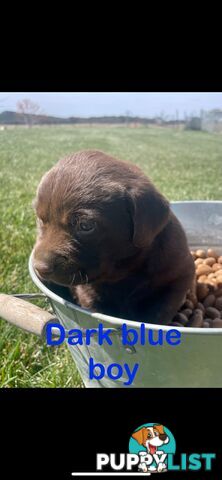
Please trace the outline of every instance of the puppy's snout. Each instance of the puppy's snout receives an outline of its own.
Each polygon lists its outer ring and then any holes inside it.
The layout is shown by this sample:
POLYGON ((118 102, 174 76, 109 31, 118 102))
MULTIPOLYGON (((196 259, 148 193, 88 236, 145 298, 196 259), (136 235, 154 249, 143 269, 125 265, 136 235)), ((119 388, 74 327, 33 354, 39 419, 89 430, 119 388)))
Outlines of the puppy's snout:
POLYGON ((41 277, 46 278, 50 276, 50 275, 54 273, 57 266, 62 263, 66 260, 64 256, 60 256, 52 252, 41 252, 35 251, 34 254, 33 264, 34 268, 41 277))
POLYGON ((53 273, 53 267, 49 264, 44 263, 39 261, 34 261, 34 267, 35 269, 41 277, 45 277, 53 273))

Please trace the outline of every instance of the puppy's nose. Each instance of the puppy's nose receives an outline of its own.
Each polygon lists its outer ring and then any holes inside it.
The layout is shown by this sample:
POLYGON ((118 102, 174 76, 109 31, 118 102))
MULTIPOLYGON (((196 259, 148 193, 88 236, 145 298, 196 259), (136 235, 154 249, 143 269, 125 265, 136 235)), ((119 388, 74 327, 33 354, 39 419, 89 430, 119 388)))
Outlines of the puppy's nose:
POLYGON ((53 269, 51 265, 43 262, 38 261, 34 261, 34 268, 40 276, 45 277, 46 277, 53 273, 53 269))
POLYGON ((159 437, 162 441, 165 441, 167 437, 167 435, 165 434, 160 434, 159 437))

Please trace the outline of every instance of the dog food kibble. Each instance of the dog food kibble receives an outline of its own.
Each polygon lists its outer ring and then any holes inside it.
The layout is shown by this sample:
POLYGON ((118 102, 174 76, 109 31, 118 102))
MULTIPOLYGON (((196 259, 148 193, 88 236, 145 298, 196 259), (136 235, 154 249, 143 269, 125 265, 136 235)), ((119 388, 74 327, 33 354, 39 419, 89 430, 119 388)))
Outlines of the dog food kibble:
POLYGON ((194 305, 192 301, 187 298, 183 305, 183 308, 187 308, 192 310, 194 309, 194 305))
POLYGON ((187 299, 191 301, 193 305, 193 309, 195 307, 198 301, 196 294, 193 292, 189 291, 187 294, 187 299))
POLYGON ((210 294, 204 299, 203 304, 203 305, 205 308, 209 307, 213 307, 215 303, 216 299, 215 295, 211 294, 210 294))
POLYGON ((210 326, 210 322, 209 322, 205 320, 206 321, 204 321, 202 326, 204 327, 202 328, 209 328, 210 326))
POLYGON ((178 322, 173 322, 175 321, 172 322, 168 325, 172 326, 177 327, 182 327, 185 326, 180 323, 178 322))
POLYGON ((216 263, 216 259, 213 257, 209 257, 203 260, 203 264, 205 264, 211 266, 216 263))
POLYGON ((192 314, 193 310, 192 312, 192 309, 188 308, 186 308, 182 310, 181 313, 182 315, 186 317, 186 320, 189 319, 189 318, 192 314))
POLYGON ((203 323, 203 314, 202 310, 196 309, 193 312, 193 313, 190 318, 188 324, 187 322, 187 326, 196 327, 202 327, 203 323))
POLYGON ((205 309, 204 305, 200 302, 198 302, 196 306, 197 309, 201 309, 203 312, 204 313, 205 313, 205 309))
POLYGON ((200 301, 204 299, 209 293, 209 288, 207 284, 197 284, 197 297, 199 301, 200 299, 200 301))
POLYGON ((218 255, 216 251, 212 249, 208 249, 207 252, 207 257, 212 257, 216 259, 217 261, 218 255))
POLYGON ((216 278, 216 282, 219 287, 221 287, 222 285, 222 273, 220 276, 219 274, 216 278))
POLYGON ((205 259, 199 258, 197 258, 194 262, 196 266, 196 267, 201 264, 203 264, 204 260, 205 259))
POLYGON ((204 320, 205 321, 209 323, 211 327, 212 319, 211 318, 205 317, 204 320))
MULTIPOLYGON (((209 279, 214 279, 215 277, 215 272, 211 272, 207 277, 207 275, 203 276, 205 277, 204 281, 208 280, 209 279)), ((199 282, 200 280, 201 276, 200 278, 199 276, 199 282)))
POLYGON ((218 263, 216 263, 212 265, 212 272, 214 272, 222 270, 222 265, 218 263))
POLYGON ((198 328, 222 328, 222 255, 210 248, 208 250, 200 249, 191 252, 194 261, 196 272, 196 289, 192 289, 187 292, 186 299, 170 325, 198 328))
POLYGON ((198 259, 198 257, 201 258, 206 258, 207 256, 207 252, 204 250, 199 249, 195 252, 198 259))
POLYGON ((214 272, 216 281, 218 282, 216 283, 220 283, 221 281, 222 273, 222 269, 220 270, 216 270, 218 271, 214 272))
POLYGON ((196 275, 198 276, 203 275, 207 275, 212 272, 212 268, 208 265, 201 264, 200 266, 199 264, 196 270, 196 275))
MULTIPOLYGON (((184 314, 184 311, 183 311, 179 313, 177 313, 177 315, 173 318, 173 322, 174 324, 177 323, 181 323, 179 324, 183 326, 186 325, 188 321, 188 317, 184 314)), ((192 315, 192 310, 191 313, 192 315)))
POLYGON ((222 319, 218 318, 217 318, 213 320, 210 326, 214 328, 222 328, 222 319))
POLYGON ((216 318, 220 318, 220 313, 216 308, 212 307, 208 307, 207 309, 206 307, 206 316, 208 316, 208 317, 213 319, 216 318))
POLYGON ((215 302, 215 308, 216 308, 221 311, 222 311, 222 297, 218 297, 215 302))
POLYGON ((207 275, 200 275, 197 280, 199 284, 200 283, 205 283, 205 282, 207 279, 208 278, 207 275))

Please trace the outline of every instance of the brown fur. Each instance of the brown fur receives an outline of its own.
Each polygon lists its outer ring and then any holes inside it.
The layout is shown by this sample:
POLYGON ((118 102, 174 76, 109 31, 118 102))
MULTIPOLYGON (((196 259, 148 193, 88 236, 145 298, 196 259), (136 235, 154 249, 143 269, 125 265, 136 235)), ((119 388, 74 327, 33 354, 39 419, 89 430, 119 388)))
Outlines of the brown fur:
POLYGON ((44 176, 39 186, 35 203, 36 212, 40 222, 38 235, 34 251, 34 266, 42 279, 69 287, 77 303, 92 310, 128 319, 154 323, 169 323, 180 306, 194 278, 194 263, 189 251, 185 234, 182 227, 170 208, 168 201, 154 186, 137 166, 116 159, 102 152, 93 150, 79 152, 64 158, 44 176), (86 232, 81 230, 83 222, 94 224, 94 230, 86 232))

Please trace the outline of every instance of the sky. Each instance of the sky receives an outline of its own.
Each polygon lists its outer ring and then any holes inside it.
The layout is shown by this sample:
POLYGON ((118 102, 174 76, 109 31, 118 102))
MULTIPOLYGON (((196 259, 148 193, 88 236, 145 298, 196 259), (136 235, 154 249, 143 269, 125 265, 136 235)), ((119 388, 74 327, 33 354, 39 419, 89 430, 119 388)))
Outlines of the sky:
POLYGON ((83 117, 92 116, 115 115, 129 115, 143 117, 153 117, 161 114, 169 117, 168 119, 177 117, 183 119, 185 113, 188 115, 198 115, 201 109, 206 110, 210 110, 216 108, 222 109, 222 92, 218 93, 121 93, 84 93, 24 93, 0 93, 0 112, 7 110, 16 111, 16 105, 19 100, 27 98, 38 104, 41 108, 42 113, 49 115, 62 117, 77 116, 83 117))

